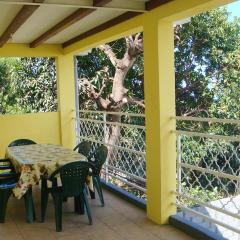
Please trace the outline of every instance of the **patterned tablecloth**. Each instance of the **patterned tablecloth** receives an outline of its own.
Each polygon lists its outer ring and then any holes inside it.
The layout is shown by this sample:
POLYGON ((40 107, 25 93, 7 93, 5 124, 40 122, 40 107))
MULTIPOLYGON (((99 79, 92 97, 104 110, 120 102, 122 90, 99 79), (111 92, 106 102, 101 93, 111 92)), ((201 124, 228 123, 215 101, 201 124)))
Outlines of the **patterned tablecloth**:
MULTIPOLYGON (((19 199, 24 195, 29 187, 38 184, 42 175, 49 176, 59 167, 71 162, 78 161, 87 161, 85 156, 71 150, 58 145, 44 144, 35 144, 33 145, 28 145, 20 146, 8 147, 6 151, 6 158, 10 159, 14 166, 17 172, 21 174, 17 186, 13 190, 14 195, 19 199)), ((93 188, 91 179, 88 179, 89 181, 90 188, 93 188)))

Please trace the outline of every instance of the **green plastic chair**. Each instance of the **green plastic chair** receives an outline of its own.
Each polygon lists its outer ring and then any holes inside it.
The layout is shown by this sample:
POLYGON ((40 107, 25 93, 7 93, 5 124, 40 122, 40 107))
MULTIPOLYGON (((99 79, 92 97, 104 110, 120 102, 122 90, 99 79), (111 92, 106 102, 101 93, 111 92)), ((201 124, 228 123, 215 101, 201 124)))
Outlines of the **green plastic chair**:
POLYGON ((0 159, 0 169, 11 168, 12 165, 9 159, 0 159))
POLYGON ((86 141, 84 141, 80 143, 73 149, 73 151, 77 151, 78 153, 82 154, 88 158, 90 157, 91 150, 91 146, 92 147, 90 142, 86 141))
MULTIPOLYGON (((44 222, 45 220, 46 209, 47 209, 48 198, 51 188, 50 190, 47 186, 47 179, 46 177, 42 177, 41 186, 41 222, 44 222)), ((91 148, 91 143, 87 141, 83 141, 77 145, 76 146, 73 150, 73 151, 77 151, 78 153, 82 154, 88 158, 89 160, 90 156, 91 148)), ((76 197, 74 199, 74 204, 75 212, 78 213, 82 214, 82 210, 79 205, 79 199, 80 198, 76 197)), ((53 184, 56 188, 57 185, 56 178, 53 182, 53 184)), ((64 197, 63 201, 66 202, 68 201, 67 197, 64 197)))
MULTIPOLYGON (((80 162, 75 162, 69 163, 61 167, 54 172, 48 179, 53 182, 52 188, 49 188, 45 185, 46 181, 44 181, 44 187, 45 191, 50 192, 53 198, 54 202, 55 209, 55 213, 56 231, 58 232, 62 231, 62 202, 65 197, 74 197, 80 200, 79 205, 82 210, 82 213, 84 213, 84 206, 88 216, 89 224, 92 225, 92 218, 90 209, 86 193, 86 179, 92 166, 89 162, 78 161, 80 162), (57 175, 60 175, 62 186, 57 186, 56 179, 57 175)), ((41 215, 45 217, 45 212, 41 215)), ((44 191, 41 192, 44 194, 44 191)))
MULTIPOLYGON (((47 181, 49 180, 46 176, 42 176, 41 183, 41 222, 44 222, 45 220, 46 213, 48 201, 50 191, 51 193, 51 188, 48 188, 47 181)), ((51 181, 52 183, 52 187, 57 187, 57 178, 53 178, 51 181)))
MULTIPOLYGON (((84 141, 80 143, 73 149, 73 151, 77 151, 79 153, 83 155, 89 159, 90 159, 91 155, 91 149, 92 147, 90 142, 88 141, 84 141)), ((80 200, 76 199, 74 200, 75 204, 75 212, 78 212, 78 201, 80 200)), ((67 202, 67 198, 66 199, 65 197, 64 202, 67 202)))
POLYGON ((18 139, 13 141, 7 146, 10 147, 17 146, 28 145, 35 144, 37 143, 29 139, 18 139))
MULTIPOLYGON (((100 176, 101 171, 102 167, 106 160, 107 159, 108 151, 107 147, 103 145, 102 145, 98 148, 97 148, 93 158, 95 160, 89 160, 93 167, 93 171, 92 174, 94 187, 97 191, 100 199, 101 205, 104 206, 104 199, 101 185, 100 176)), ((95 195, 90 192, 91 198, 94 199, 95 197, 95 195)))
MULTIPOLYGON (((32 189, 31 186, 25 194, 24 193, 24 197, 26 212, 26 220, 29 224, 30 223, 34 222, 35 218, 35 209, 32 194, 32 189)), ((35 144, 37 143, 29 139, 16 139, 8 145, 8 147, 21 146, 26 145, 30 145, 35 144)))
POLYGON ((16 185, 17 184, 18 176, 15 171, 11 163, 8 159, 0 159, 0 207, 0 223, 4 223, 5 221, 5 217, 7 206, 8 201, 13 189, 16 185))

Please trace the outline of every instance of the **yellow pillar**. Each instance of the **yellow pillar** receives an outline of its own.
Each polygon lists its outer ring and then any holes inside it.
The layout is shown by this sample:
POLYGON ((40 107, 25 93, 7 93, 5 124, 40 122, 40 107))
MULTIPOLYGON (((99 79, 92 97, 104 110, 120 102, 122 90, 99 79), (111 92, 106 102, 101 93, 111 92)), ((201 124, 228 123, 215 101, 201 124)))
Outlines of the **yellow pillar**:
POLYGON ((147 166, 147 214, 149 219, 159 224, 166 224, 170 215, 175 213, 176 209, 172 203, 175 202, 175 197, 172 191, 176 189, 176 147, 175 137, 172 132, 175 128, 175 121, 171 120, 171 116, 175 116, 175 85, 174 62, 174 43, 173 24, 170 22, 160 22, 150 14, 149 14, 144 23, 144 78, 146 110, 146 136, 147 166))
POLYGON ((58 75, 58 90, 59 102, 59 106, 61 125, 61 141, 62 145, 69 148, 73 148, 76 143, 75 134, 75 122, 74 118, 75 116, 74 112, 75 106, 75 88, 74 65, 74 57, 71 53, 67 55, 62 55, 58 57, 58 63, 57 67, 58 75))

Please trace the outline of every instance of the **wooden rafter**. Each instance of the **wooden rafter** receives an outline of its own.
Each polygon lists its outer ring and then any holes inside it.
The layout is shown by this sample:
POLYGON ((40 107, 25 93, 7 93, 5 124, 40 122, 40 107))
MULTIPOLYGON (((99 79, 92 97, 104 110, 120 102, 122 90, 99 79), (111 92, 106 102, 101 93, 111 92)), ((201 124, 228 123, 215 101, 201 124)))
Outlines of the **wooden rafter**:
POLYGON ((153 9, 169 2, 174 1, 172 0, 151 0, 147 2, 146 1, 145 9, 149 11, 153 9))
MULTIPOLYGON (((0 39, 0 47, 2 47, 12 36, 26 21, 39 7, 40 6, 34 5, 35 6, 28 5, 24 5, 18 13, 1 36, 0 39)), ((43 0, 33 0, 33 2, 36 2, 41 3, 45 1, 43 0)))
MULTIPOLYGON (((121 15, 102 24, 79 35, 67 41, 62 44, 63 48, 64 48, 81 40, 97 33, 103 31, 120 23, 130 19, 142 13, 138 12, 130 12, 130 11, 121 15)), ((174 0, 149 0, 151 1, 146 2, 145 8, 149 11, 160 6, 174 0)))
MULTIPOLYGON (((52 37, 70 26, 75 23, 87 16, 93 12, 97 10, 95 9, 80 8, 70 15, 64 19, 47 31, 40 36, 31 43, 30 42, 30 47, 33 48, 38 46, 52 37)), ((113 0, 94 0, 93 2, 93 6, 99 7, 103 6, 112 1, 113 0)))
POLYGON ((71 39, 62 44, 62 45, 64 48, 87 37, 88 37, 97 33, 105 30, 113 26, 130 19, 136 16, 142 14, 138 12, 127 12, 123 14, 102 24, 94 28, 79 35, 78 36, 71 39))

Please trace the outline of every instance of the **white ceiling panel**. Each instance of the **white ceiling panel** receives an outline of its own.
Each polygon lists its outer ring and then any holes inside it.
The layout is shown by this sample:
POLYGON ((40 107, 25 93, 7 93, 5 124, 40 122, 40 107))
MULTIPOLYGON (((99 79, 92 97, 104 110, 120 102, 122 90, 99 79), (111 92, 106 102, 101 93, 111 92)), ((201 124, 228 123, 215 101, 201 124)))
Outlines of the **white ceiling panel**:
POLYGON ((15 17, 21 8, 21 6, 11 5, 7 5, 3 4, 5 5, 0 5, 0 34, 2 34, 12 21, 15 17))
MULTIPOLYGON (((58 6, 50 5, 43 5, 38 8, 29 18, 17 31, 8 42, 17 43, 30 43, 37 38, 50 29, 62 20, 70 15, 78 9, 77 7, 58 6)), ((119 8, 121 10, 104 9, 99 9, 95 11, 86 17, 49 39, 46 43, 53 43, 60 44, 89 30, 118 16, 125 12, 120 8, 129 9, 135 9, 144 10, 146 0, 113 0, 109 3, 105 7, 114 8, 119 8)), ((11 22, 15 17, 22 7, 24 5, 9 4, 11 1, 13 4, 13 0, 4 0, 0 0, 0 35, 4 32, 11 22), (3 1, 5 2, 3 5, 3 1)), ((65 4, 92 5, 93 0, 45 0, 44 3, 59 4, 65 4)), ((16 2, 32 2, 29 0, 14 0, 16 2)))
POLYGON ((46 42, 47 43, 62 43, 68 40, 97 26, 103 23, 124 13, 124 12, 117 11, 101 10, 96 10, 96 11, 92 13, 88 16, 76 23, 66 29, 53 37, 46 42))
POLYGON ((43 33, 50 29, 50 28, 75 11, 75 9, 69 8, 56 7, 48 6, 40 6, 33 14, 18 30, 14 35, 12 39, 12 42, 21 43, 29 43, 36 39, 38 37, 43 33))

